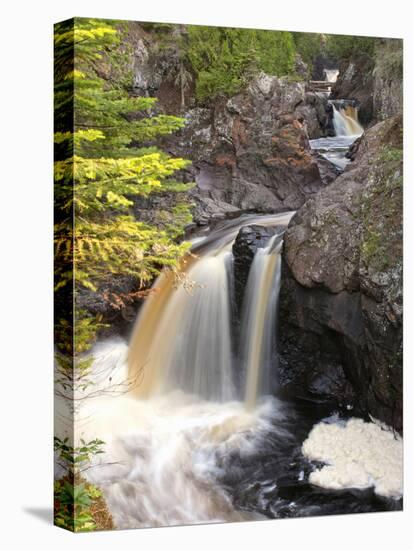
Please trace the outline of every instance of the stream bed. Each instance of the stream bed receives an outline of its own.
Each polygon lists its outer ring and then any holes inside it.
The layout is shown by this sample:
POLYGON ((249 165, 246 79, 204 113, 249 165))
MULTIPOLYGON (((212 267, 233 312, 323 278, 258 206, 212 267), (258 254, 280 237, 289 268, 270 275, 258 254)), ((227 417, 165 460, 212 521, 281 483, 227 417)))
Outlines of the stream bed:
POLYGON ((359 135, 344 135, 339 136, 327 137, 310 140, 310 145, 312 149, 320 153, 325 158, 331 162, 341 170, 344 170, 350 160, 346 155, 350 147, 359 136, 359 135))

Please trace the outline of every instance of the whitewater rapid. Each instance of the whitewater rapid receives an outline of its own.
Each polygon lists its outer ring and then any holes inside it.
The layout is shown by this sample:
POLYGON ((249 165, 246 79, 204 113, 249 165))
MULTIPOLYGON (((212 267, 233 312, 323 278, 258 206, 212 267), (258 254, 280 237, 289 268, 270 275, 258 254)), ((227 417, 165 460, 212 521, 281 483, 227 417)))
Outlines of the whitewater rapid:
POLYGON ((100 397, 85 400, 76 423, 76 441, 98 438, 105 441, 105 454, 95 457, 92 467, 85 472, 87 479, 102 488, 110 510, 118 528, 143 527, 263 519, 259 513, 235 510, 228 493, 218 481, 225 472, 222 465, 230 454, 237 454, 242 460, 257 452, 267 433, 274 429, 274 420, 280 424, 279 433, 287 437, 282 426, 283 413, 281 403, 273 398, 264 399, 254 411, 247 411, 243 402, 237 401, 222 403, 206 401, 178 390, 149 400, 138 399, 130 394, 117 393, 116 388, 122 387, 127 378, 126 354, 126 342, 110 340, 97 346, 92 352, 95 359, 92 372, 98 373, 94 393, 101 393, 100 397))
MULTIPOLYGON (((95 382, 90 398, 85 398, 78 412, 75 427, 75 441, 98 438, 105 442, 105 454, 97 456, 84 474, 87 479, 102 488, 117 528, 131 528, 265 519, 271 511, 271 517, 281 517, 284 505, 276 495, 282 470, 266 469, 265 464, 274 452, 286 445, 283 460, 285 464, 291 463, 295 436, 291 431, 289 406, 270 396, 260 398, 255 410, 248 410, 243 401, 210 402, 178 390, 146 400, 136 398, 128 385, 127 343, 119 338, 97 344, 92 351, 94 358, 91 375, 95 382), (252 492, 255 496, 253 500, 256 504, 239 505, 240 495, 252 492), (234 502, 232 490, 225 481, 232 476, 236 481, 238 495, 234 502)), ((375 424, 356 419, 343 422, 338 419, 317 424, 309 434, 302 447, 302 465, 295 475, 298 488, 308 478, 310 484, 333 490, 350 488, 363 489, 373 485, 377 494, 395 498, 400 496, 402 477, 401 454, 401 438, 395 439, 391 432, 375 424), (319 463, 305 473, 305 458, 319 463)), ((292 501, 287 509, 304 515, 317 513, 313 502, 301 504, 292 501)))

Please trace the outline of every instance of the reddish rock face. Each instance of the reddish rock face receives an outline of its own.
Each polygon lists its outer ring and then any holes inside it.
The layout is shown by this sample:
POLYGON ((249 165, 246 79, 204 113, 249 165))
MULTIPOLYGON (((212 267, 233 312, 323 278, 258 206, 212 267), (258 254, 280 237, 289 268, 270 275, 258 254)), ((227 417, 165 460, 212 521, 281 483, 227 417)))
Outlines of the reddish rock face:
MULTIPOLYGON (((250 210, 261 212, 274 212, 299 208, 307 199, 333 179, 337 174, 333 172, 331 178, 321 177, 316 154, 311 153, 308 138, 310 130, 313 134, 316 126, 320 136, 322 131, 317 118, 316 106, 317 98, 306 92, 304 83, 291 82, 261 73, 243 92, 231 98, 216 101, 213 105, 189 109, 186 113, 187 125, 178 136, 165 138, 165 146, 174 154, 190 158, 193 162, 191 172, 198 185, 192 194, 196 202, 195 222, 206 223, 211 215, 211 205, 216 204, 211 217, 223 217, 229 209, 250 210), (308 102, 307 95, 312 96, 308 102)), ((329 171, 324 165, 324 173, 329 171)))
POLYGON ((139 95, 151 95, 158 98, 157 111, 186 117, 187 125, 180 133, 163 138, 161 146, 172 154, 193 160, 192 166, 183 177, 185 181, 196 181, 197 185, 192 194, 195 203, 194 222, 200 225, 207 224, 209 220, 224 217, 235 210, 253 210, 259 212, 272 212, 295 209, 301 206, 306 199, 332 179, 320 176, 317 155, 311 155, 308 139, 326 135, 326 128, 329 118, 326 113, 327 99, 307 91, 304 82, 294 82, 260 73, 238 94, 230 98, 222 98, 196 106, 194 95, 194 78, 186 93, 185 104, 182 105, 179 92, 170 77, 175 71, 180 58, 177 51, 158 48, 154 37, 148 34, 137 24, 133 40, 136 52, 135 81, 135 92, 139 95))

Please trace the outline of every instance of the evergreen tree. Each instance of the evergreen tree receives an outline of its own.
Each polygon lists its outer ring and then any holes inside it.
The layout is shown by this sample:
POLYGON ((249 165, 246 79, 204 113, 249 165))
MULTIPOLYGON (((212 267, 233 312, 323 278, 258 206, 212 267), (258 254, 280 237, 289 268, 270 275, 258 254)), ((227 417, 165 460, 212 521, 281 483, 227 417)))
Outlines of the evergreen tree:
POLYGON ((371 63, 370 64, 371 69, 374 64, 374 57, 376 46, 379 42, 380 39, 371 37, 340 35, 326 35, 326 52, 339 60, 346 60, 346 61, 363 58, 371 63))
POLYGON ((219 95, 231 95, 237 93, 250 77, 254 73, 261 70, 269 74, 280 76, 285 76, 294 71, 295 49, 291 33, 282 31, 274 31, 194 26, 188 26, 189 39, 188 48, 188 57, 197 76, 196 87, 197 97, 201 100, 219 95))
POLYGON ((309 76, 311 75, 313 64, 315 59, 323 50, 323 35, 318 33, 297 32, 293 32, 292 34, 295 46, 297 52, 301 57, 304 62, 308 65, 309 71, 309 76))
MULTIPOLYGON (((143 97, 131 97, 124 88, 115 87, 99 76, 103 65, 109 63, 120 46, 120 34, 112 22, 78 18, 55 26, 55 57, 55 197, 57 206, 55 232, 56 254, 56 291, 74 283, 74 299, 81 286, 98 292, 102 282, 117 275, 133 275, 141 286, 151 281, 165 265, 175 269, 189 245, 176 242, 190 218, 189 206, 184 200, 175 205, 176 221, 160 229, 135 219, 130 212, 134 196, 147 196, 151 193, 169 191, 180 195, 189 188, 173 179, 174 173, 188 165, 188 161, 170 157, 158 149, 142 146, 160 136, 169 134, 183 126, 184 120, 173 116, 151 114, 156 99, 143 97)), ((81 312, 76 312, 81 327, 81 312)), ((85 344, 79 342, 77 347, 82 350, 85 344)))

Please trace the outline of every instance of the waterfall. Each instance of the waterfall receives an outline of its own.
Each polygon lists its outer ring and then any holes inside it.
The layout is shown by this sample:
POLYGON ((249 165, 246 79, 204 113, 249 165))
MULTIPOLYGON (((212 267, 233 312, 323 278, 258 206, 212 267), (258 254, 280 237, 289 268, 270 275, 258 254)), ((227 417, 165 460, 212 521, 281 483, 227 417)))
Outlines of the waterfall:
POLYGON ((337 80, 339 74, 339 70, 337 69, 324 69, 325 80, 328 82, 335 83, 337 80))
MULTIPOLYGON (((75 445, 98 438, 105 442, 105 452, 92 457, 91 467, 84 471, 85 479, 101 488, 117 528, 128 528, 266 519, 269 511, 276 516, 278 505, 284 511, 286 502, 275 489, 287 481, 288 492, 291 487, 291 458, 297 443, 288 406, 273 396, 276 379, 275 341, 278 297, 280 286, 282 234, 293 214, 287 213, 271 216, 246 216, 226 223, 208 236, 194 241, 191 253, 183 260, 178 282, 168 271, 159 277, 140 311, 129 346, 122 340, 111 340, 97 344, 92 351, 90 399, 81 392, 80 408, 76 413, 75 445), (241 226, 257 224, 275 227, 276 235, 256 251, 250 269, 244 296, 240 350, 235 349, 231 336, 232 245, 241 226), (236 372, 244 374, 237 394, 233 379, 236 372)), ((326 486, 347 474, 346 464, 337 460, 334 466, 338 474, 332 479, 328 465, 313 483, 326 486)), ((381 472, 370 458, 370 450, 360 453, 362 442, 359 437, 356 441, 355 455, 358 461, 361 454, 366 472, 381 472)), ((311 438, 305 449, 313 460, 321 444, 323 453, 328 451, 325 438, 311 438)), ((315 508, 311 492, 311 504, 299 503, 304 515, 315 508)), ((299 461, 292 470, 300 481, 305 474, 299 461)), ((401 482, 401 475, 391 478, 390 485, 401 482)), ((341 461, 346 445, 335 454, 341 461)), ((400 460, 398 449, 393 458, 400 460)))
POLYGON ((362 134, 364 130, 358 121, 358 115, 357 108, 352 105, 348 104, 336 106, 334 102, 332 102, 333 112, 333 123, 336 135, 337 136, 358 136, 362 134))
POLYGON ((178 388, 211 401, 227 401, 234 398, 231 371, 231 349, 228 280, 226 265, 229 252, 224 249, 215 254, 208 254, 193 263, 185 274, 188 279, 195 281, 196 285, 194 289, 187 291, 182 284, 177 288, 173 287, 172 276, 162 275, 156 289, 156 293, 148 299, 136 330, 136 339, 133 347, 138 349, 141 360, 135 357, 143 367, 145 374, 141 383, 137 383, 136 394, 141 397, 178 388), (144 346, 144 338, 150 338, 149 345, 144 346))
MULTIPOLYGON (((271 392, 269 374, 274 359, 271 354, 275 334, 276 306, 279 288, 280 268, 280 235, 273 237, 265 248, 258 249, 252 264, 246 290, 242 326, 244 346, 241 354, 245 367, 244 387, 237 393, 235 389, 233 357, 233 344, 231 336, 231 281, 232 259, 231 248, 240 227, 253 223, 251 217, 246 217, 215 232, 206 241, 196 245, 193 252, 184 261, 182 267, 183 277, 187 284, 176 285, 172 273, 164 273, 157 280, 138 317, 130 343, 128 362, 130 379, 136 381, 133 393, 137 398, 146 398, 167 393, 177 389, 210 401, 226 402, 243 397, 250 408, 254 405, 258 394, 271 392)), ((293 213, 256 217, 261 225, 286 226, 293 213)))
POLYGON ((274 388, 274 352, 276 312, 280 285, 281 265, 281 258, 280 251, 281 247, 279 234, 270 239, 266 247, 258 250, 254 258, 248 278, 243 315, 242 340, 246 376, 245 395, 245 402, 248 408, 254 407, 258 395, 271 392, 274 388))
POLYGON ((317 151, 325 158, 337 166, 340 170, 344 170, 350 161, 347 154, 351 145, 364 131, 358 120, 358 111, 352 100, 341 99, 339 100, 331 100, 328 102, 331 108, 332 114, 332 118, 335 134, 334 136, 324 137, 316 139, 310 140, 310 145, 312 149, 317 151))

